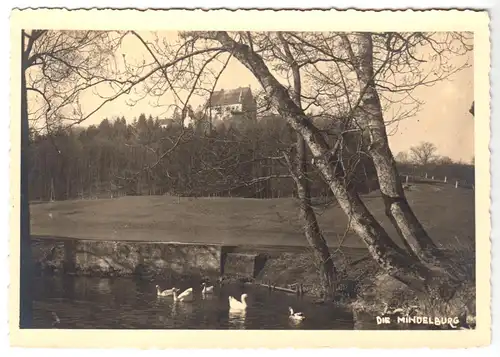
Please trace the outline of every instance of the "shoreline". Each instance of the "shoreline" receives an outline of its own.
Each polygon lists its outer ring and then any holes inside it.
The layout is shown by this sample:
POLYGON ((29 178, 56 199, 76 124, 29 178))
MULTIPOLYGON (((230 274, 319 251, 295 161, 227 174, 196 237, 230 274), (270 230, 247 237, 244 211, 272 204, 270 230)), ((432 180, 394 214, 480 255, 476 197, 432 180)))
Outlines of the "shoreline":
MULTIPOLYGON (((473 325, 465 322, 472 318, 475 325, 475 285, 473 281, 465 281, 464 286, 451 301, 437 304, 426 297, 409 290, 404 284, 382 273, 376 263, 367 255, 367 250, 357 249, 342 251, 332 248, 332 256, 339 274, 336 298, 331 302, 322 300, 320 283, 312 252, 306 248, 275 246, 248 246, 201 245, 192 243, 92 241, 87 240, 33 237, 32 246, 34 263, 38 274, 83 276, 104 278, 125 277, 153 280, 172 279, 215 282, 221 279, 226 283, 251 284, 256 287, 262 284, 278 287, 285 294, 293 294, 298 283, 303 290, 302 298, 314 304, 330 304, 350 310, 361 320, 376 321, 377 316, 390 317, 391 311, 409 309, 412 305, 417 307, 413 316, 426 316, 433 319, 445 318, 460 319, 456 326, 473 325), (233 253, 233 259, 227 259, 233 253)), ((392 328, 394 324, 381 319, 379 326, 392 328)), ((433 328, 445 328, 449 325, 426 324, 433 328)), ((396 324, 401 327, 411 325, 418 329, 421 324, 396 324)))

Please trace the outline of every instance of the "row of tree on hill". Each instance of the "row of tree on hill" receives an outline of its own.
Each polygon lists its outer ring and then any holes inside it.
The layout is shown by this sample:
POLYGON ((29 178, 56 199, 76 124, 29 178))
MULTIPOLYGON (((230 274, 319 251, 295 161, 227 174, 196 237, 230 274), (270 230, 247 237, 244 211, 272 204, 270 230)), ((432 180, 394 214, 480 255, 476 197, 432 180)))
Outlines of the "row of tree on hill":
MULTIPOLYGON (((430 142, 422 141, 417 145, 409 147, 411 148, 407 151, 402 151, 395 155, 395 159, 399 162, 405 164, 413 164, 423 166, 431 164, 443 165, 456 163, 465 165, 468 164, 460 160, 459 162, 454 162, 450 157, 446 156, 442 156, 438 154, 438 150, 435 144, 430 142)), ((474 158, 473 156, 469 163, 470 165, 474 165, 474 158)))
MULTIPOLYGON (((181 125, 162 126, 159 119, 142 114, 128 124, 124 117, 111 120, 105 119, 95 126, 60 129, 46 134, 32 133, 30 149, 30 181, 29 192, 31 200, 57 200, 105 197, 110 198, 126 195, 159 195, 168 194, 184 196, 231 196, 265 198, 287 197, 296 195, 296 188, 288 170, 287 163, 282 153, 292 151, 293 135, 280 117, 270 115, 244 127, 227 125, 220 125, 207 132, 205 123, 199 121, 187 129, 181 125)), ((364 191, 373 190, 376 181, 372 167, 367 159, 354 150, 350 153, 345 149, 346 164, 352 167, 351 181, 364 191)), ((311 184, 313 196, 328 196, 328 189, 318 173, 312 170, 311 184)))
POLYGON ((469 187, 475 184, 474 156, 469 163, 461 161, 453 161, 450 157, 439 155, 437 147, 433 143, 423 141, 417 145, 413 146, 407 151, 401 151, 395 157, 400 173, 404 175, 409 175, 429 178, 434 177, 441 180, 445 178, 450 182, 459 181, 462 186, 469 187))
MULTIPOLYGON (((286 162, 279 157, 281 150, 290 150, 293 141, 292 134, 279 117, 269 116, 251 125, 236 128, 230 125, 214 127, 210 132, 206 131, 207 126, 199 121, 189 129, 176 125, 162 126, 159 119, 142 114, 128 125, 124 117, 113 120, 104 119, 98 126, 80 127, 61 130, 47 134, 32 134, 30 162, 30 199, 35 200, 56 200, 84 198, 115 197, 126 195, 155 195, 172 194, 184 196, 232 196, 266 198, 287 197, 296 195, 296 188, 286 168, 286 162)), ((453 161, 448 157, 438 156, 435 144, 424 142, 409 149, 410 154, 401 151, 395 158, 401 173, 422 176, 427 175, 474 184, 474 170, 473 165, 453 161)), ((353 155, 349 163, 356 174, 352 180, 357 182, 359 189, 367 192, 377 188, 373 167, 363 155, 353 155)), ((314 172, 311 181, 312 196, 329 196, 327 187, 316 172, 310 168, 314 172)), ((177 123, 175 116, 170 122, 177 123)))

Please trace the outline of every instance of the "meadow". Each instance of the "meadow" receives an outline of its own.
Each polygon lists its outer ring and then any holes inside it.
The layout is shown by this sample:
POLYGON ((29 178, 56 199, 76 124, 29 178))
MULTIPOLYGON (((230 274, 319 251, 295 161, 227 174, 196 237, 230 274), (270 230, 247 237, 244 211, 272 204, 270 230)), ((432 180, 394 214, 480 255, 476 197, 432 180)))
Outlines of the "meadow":
MULTIPOLYGON (((30 204, 31 234, 37 236, 52 236, 87 239, 212 243, 230 245, 258 245, 307 246, 298 217, 298 204, 293 198, 268 199, 227 198, 198 198, 163 196, 128 196, 112 199, 74 200, 30 204)), ((420 221, 437 244, 444 246, 454 246, 458 241, 462 244, 474 244, 475 229, 474 190, 436 183, 417 183, 406 193, 408 200, 420 221)), ((364 244, 356 235, 347 229, 348 218, 334 200, 329 205, 319 204, 315 207, 323 234, 330 247, 364 248, 364 244)), ((396 242, 402 244, 393 227, 385 215, 383 203, 378 190, 362 197, 364 202, 396 242)))

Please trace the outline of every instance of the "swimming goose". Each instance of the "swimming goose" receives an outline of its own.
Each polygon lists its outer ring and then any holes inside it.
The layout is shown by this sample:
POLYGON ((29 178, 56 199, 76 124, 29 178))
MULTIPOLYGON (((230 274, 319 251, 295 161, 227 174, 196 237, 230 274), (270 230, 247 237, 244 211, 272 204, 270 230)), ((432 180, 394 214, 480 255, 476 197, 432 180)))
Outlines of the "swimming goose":
POLYGON ((228 299, 229 301, 230 310, 244 310, 247 308, 246 297, 247 299, 247 294, 242 294, 241 297, 241 301, 239 301, 230 295, 228 299))
POLYGON ((214 289, 214 286, 206 286, 206 283, 203 282, 202 285, 203 286, 202 293, 205 294, 209 293, 213 293, 214 289))
POLYGON ((170 289, 167 289, 162 291, 159 286, 160 285, 156 285, 157 292, 157 296, 169 296, 173 295, 174 288, 170 289))
POLYGON ((291 308, 293 307, 289 307, 289 314, 290 312, 289 318, 297 321, 301 321, 305 319, 305 317, 303 313, 301 312, 293 312, 295 311, 291 308))
POLYGON ((177 295, 177 293, 178 289, 173 288, 173 297, 174 301, 186 302, 190 302, 194 300, 193 289, 191 288, 187 289, 182 293, 179 295, 177 295))

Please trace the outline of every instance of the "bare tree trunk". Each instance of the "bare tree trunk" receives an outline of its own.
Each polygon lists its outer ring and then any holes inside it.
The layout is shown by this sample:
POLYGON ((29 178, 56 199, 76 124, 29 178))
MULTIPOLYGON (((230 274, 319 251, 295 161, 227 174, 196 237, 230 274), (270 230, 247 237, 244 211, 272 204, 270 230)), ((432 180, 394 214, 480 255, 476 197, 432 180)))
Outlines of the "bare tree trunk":
POLYGON ((52 175, 51 180, 50 196, 50 200, 51 202, 55 201, 55 189, 54 182, 54 178, 52 175))
POLYGON ((383 228, 376 220, 362 201, 356 191, 347 187, 342 180, 343 170, 336 165, 334 161, 338 156, 336 147, 330 148, 321 134, 297 106, 290 97, 285 89, 270 72, 261 57, 250 49, 249 46, 236 42, 225 32, 208 32, 204 36, 218 41, 254 74, 268 95, 271 102, 294 130, 303 137, 314 158, 314 163, 321 173, 338 201, 340 206, 351 219, 353 229, 364 242, 372 256, 385 272, 408 285, 413 289, 423 291, 430 285, 434 283, 438 284, 440 295, 447 298, 455 291, 450 291, 448 280, 434 280, 431 269, 412 257, 394 243, 383 228))
POLYGON ((385 125, 380 100, 375 86, 373 64, 373 49, 371 33, 360 33, 357 37, 357 43, 359 51, 357 58, 346 35, 342 35, 344 43, 355 67, 361 92, 363 96, 361 104, 356 113, 356 120, 358 125, 367 130, 370 138, 368 153, 372 159, 377 173, 381 193, 385 206, 385 213, 397 230, 410 252, 426 263, 436 264, 436 258, 443 256, 440 250, 434 243, 415 215, 406 198, 393 155, 389 147, 385 125))
MULTIPOLYGON (((25 70, 27 67, 27 58, 25 52, 25 33, 23 29, 21 33, 22 66, 21 71, 21 167, 20 218, 21 222, 20 233, 20 328, 30 328, 32 325, 32 293, 33 265, 31 251, 30 228, 29 194, 28 163, 29 141, 29 125, 26 83, 25 70)), ((28 48, 32 47, 28 42, 28 48)))
POLYGON ((325 300, 333 300, 335 294, 337 281, 337 272, 330 252, 327 243, 322 234, 318 223, 316 215, 312 207, 310 185, 309 180, 310 180, 307 169, 307 157, 306 144, 303 138, 299 135, 297 135, 296 143, 295 172, 294 174, 300 208, 299 213, 300 218, 303 223, 304 233, 309 244, 313 250, 316 263, 318 267, 323 296, 325 300))
POLYGON ((71 199, 71 166, 69 166, 68 171, 66 175, 66 198, 67 200, 71 199))
MULTIPOLYGON (((318 223, 316 215, 312 207, 311 197, 310 180, 307 165, 307 153, 306 144, 302 136, 296 135, 295 152, 295 167, 289 164, 291 173, 296 185, 299 204, 299 216, 303 224, 304 233, 308 242, 312 249, 319 272, 320 279, 324 300, 333 300, 336 289, 337 272, 330 252, 327 243, 322 234, 318 223)), ((280 39, 283 45, 292 70, 294 82, 294 87, 293 100, 298 108, 302 110, 301 99, 301 84, 300 69, 292 54, 286 41, 281 34, 280 39)))

